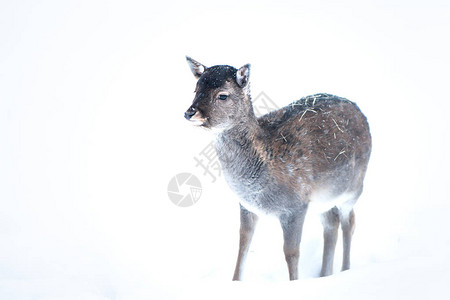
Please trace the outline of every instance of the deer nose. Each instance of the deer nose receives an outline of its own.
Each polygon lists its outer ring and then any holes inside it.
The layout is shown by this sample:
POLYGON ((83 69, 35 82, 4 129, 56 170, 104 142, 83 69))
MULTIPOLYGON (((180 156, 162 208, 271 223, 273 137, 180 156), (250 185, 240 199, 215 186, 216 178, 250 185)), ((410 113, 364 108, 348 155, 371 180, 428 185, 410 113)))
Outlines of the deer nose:
POLYGON ((187 120, 190 120, 192 116, 194 116, 196 112, 196 109, 192 107, 190 107, 185 113, 184 115, 187 120))

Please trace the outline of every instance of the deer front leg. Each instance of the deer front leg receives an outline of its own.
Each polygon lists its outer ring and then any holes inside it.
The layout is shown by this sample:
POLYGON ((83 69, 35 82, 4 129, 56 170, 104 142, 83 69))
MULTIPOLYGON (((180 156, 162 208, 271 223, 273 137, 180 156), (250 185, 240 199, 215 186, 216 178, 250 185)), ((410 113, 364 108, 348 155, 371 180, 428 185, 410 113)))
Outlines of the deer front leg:
POLYGON ((288 267, 289 275, 290 280, 297 280, 298 278, 299 249, 304 221, 307 209, 307 205, 300 210, 300 211, 286 215, 281 216, 280 220, 283 232, 284 241, 284 245, 283 249, 288 267))
POLYGON ((233 279, 234 281, 241 280, 243 271, 244 264, 250 245, 258 218, 258 216, 244 208, 241 204, 240 206, 240 232, 239 251, 234 274, 233 279))
POLYGON ((324 230, 324 243, 323 254, 322 267, 320 275, 322 277, 331 275, 333 272, 333 266, 335 250, 338 235, 339 221, 339 210, 335 207, 322 214, 322 222, 324 230))
POLYGON ((351 212, 345 214, 341 214, 341 223, 343 235, 343 258, 342 271, 348 270, 350 267, 350 252, 352 237, 355 227, 355 215, 353 210, 349 211, 351 212))

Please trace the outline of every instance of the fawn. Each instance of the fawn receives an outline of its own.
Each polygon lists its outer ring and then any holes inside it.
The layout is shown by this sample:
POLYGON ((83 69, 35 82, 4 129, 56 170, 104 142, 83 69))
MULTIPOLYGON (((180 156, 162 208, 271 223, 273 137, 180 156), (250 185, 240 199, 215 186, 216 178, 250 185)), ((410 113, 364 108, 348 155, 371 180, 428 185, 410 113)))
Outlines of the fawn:
POLYGON ((371 138, 367 120, 356 104, 344 98, 328 94, 318 94, 305 97, 287 106, 258 118, 254 115, 249 86, 250 64, 245 65, 239 69, 226 65, 207 67, 189 57, 185 57, 197 81, 193 103, 185 113, 185 118, 215 132, 215 146, 225 179, 240 200, 240 235, 239 250, 233 280, 241 280, 244 261, 247 254, 259 215, 273 215, 279 219, 283 232, 285 257, 288 267, 290 281, 298 279, 299 248, 305 216, 310 202, 319 204, 323 207, 322 222, 324 229, 324 244, 321 276, 331 275, 333 271, 333 262, 339 223, 342 227, 344 248, 342 270, 349 270, 351 240, 355 225, 353 206, 363 191, 363 183, 371 151, 371 138))

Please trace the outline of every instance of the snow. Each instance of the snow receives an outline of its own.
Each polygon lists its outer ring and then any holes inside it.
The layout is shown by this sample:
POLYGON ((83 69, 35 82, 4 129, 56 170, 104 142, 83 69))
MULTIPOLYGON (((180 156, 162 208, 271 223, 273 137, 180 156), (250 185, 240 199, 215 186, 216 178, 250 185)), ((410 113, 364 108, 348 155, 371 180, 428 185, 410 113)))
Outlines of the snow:
POLYGON ((166 4, 143 1, 46 1, 3 1, 0 5, 0 220, 0 299, 224 299, 297 297, 311 299, 415 299, 448 297, 447 285, 450 280, 450 234, 448 169, 450 145, 447 92, 450 45, 448 41, 450 5, 444 1, 339 1, 288 1, 283 3, 228 1, 226 6, 199 0, 166 4), (308 94, 327 92, 354 100, 368 117, 373 138, 373 150, 363 194, 356 206, 356 228, 352 250, 352 269, 339 273, 342 251, 338 240, 334 276, 319 278, 322 245, 320 221, 313 212, 307 216, 301 248, 300 281, 289 282, 282 250, 281 229, 276 219, 263 218, 257 228, 245 269, 243 282, 231 282, 238 246, 239 210, 236 199, 219 173, 214 180, 193 160, 210 144, 211 134, 190 124, 182 117, 192 100, 195 81, 184 58, 188 54, 205 65, 228 64, 238 67, 251 62, 252 96, 262 93, 279 107, 308 94), (198 176, 203 188, 200 200, 191 207, 175 207, 166 193, 171 178, 184 171, 198 176))
POLYGON ((294 296, 303 299, 396 299, 419 299, 423 298, 440 299, 447 294, 441 290, 448 282, 449 271, 436 261, 421 259, 398 261, 378 264, 369 268, 363 268, 337 274, 332 277, 308 279, 293 283, 289 282, 275 283, 232 283, 204 282, 200 285, 195 285, 179 299, 254 299, 259 298, 264 299, 285 298, 294 296), (228 291, 223 293, 217 291, 228 291))

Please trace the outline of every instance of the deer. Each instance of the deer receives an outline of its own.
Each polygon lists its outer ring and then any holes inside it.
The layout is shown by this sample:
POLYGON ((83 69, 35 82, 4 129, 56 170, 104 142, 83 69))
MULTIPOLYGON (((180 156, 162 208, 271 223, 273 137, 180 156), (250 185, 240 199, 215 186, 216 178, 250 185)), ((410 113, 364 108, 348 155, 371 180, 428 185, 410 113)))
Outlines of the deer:
POLYGON ((274 216, 279 220, 283 234, 283 249, 290 280, 297 280, 302 230, 309 205, 317 204, 323 226, 323 255, 320 276, 332 276, 335 250, 340 226, 343 234, 343 252, 342 271, 350 269, 350 250, 355 224, 355 215, 353 207, 363 191, 363 183, 371 153, 372 143, 367 119, 356 104, 344 98, 324 93, 304 97, 284 107, 259 117, 255 116, 251 99, 249 78, 251 65, 247 64, 237 69, 228 65, 218 65, 207 67, 186 55, 187 62, 197 81, 193 102, 184 114, 185 118, 196 125, 214 133, 214 145, 226 182, 239 199, 240 211, 239 250, 233 280, 242 280, 244 265, 259 216, 274 216))

